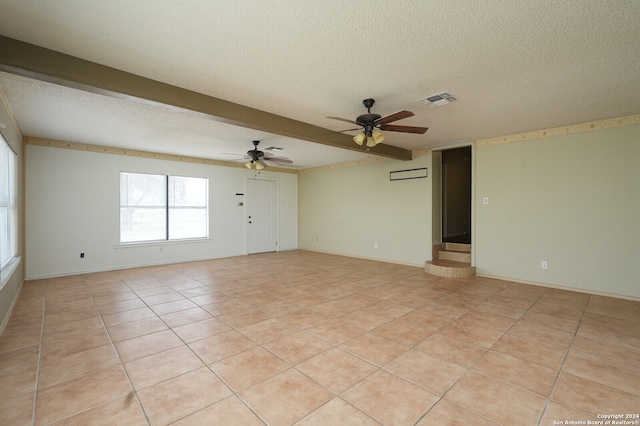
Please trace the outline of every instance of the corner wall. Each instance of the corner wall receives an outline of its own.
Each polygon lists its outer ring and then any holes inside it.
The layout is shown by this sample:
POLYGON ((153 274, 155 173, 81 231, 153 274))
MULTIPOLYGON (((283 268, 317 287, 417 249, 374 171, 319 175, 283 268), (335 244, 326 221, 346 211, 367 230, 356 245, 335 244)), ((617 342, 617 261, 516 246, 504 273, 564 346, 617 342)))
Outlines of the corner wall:
POLYGON ((299 174, 300 248, 302 249, 422 266, 426 260, 431 259, 432 243, 431 229, 432 225, 431 208, 431 153, 410 161, 389 160, 363 165, 299 174), (428 167, 428 178, 409 180, 389 181, 389 171, 428 167), (378 248, 373 247, 377 242, 378 248))
POLYGON ((581 291, 640 298, 640 138, 640 124, 489 146, 476 146, 475 232, 474 247, 478 274, 571 288, 581 291), (541 261, 548 261, 548 270, 541 269, 541 261), (482 205, 482 197, 489 197, 489 205, 482 205))

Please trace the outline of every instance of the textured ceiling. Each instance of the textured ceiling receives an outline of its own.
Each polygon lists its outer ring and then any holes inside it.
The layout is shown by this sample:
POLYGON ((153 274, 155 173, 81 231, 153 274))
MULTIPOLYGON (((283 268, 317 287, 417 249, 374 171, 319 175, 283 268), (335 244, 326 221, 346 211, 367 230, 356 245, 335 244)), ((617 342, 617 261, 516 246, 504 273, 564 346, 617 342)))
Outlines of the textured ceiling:
MULTIPOLYGON (((640 1, 628 0, 563 2, 519 0, 415 1, 354 0, 350 1, 172 1, 0 0, 0 34, 5 36, 222 99, 333 130, 343 130, 351 125, 325 118, 332 115, 352 119, 365 111, 361 101, 371 96, 377 100, 372 112, 386 115, 406 108, 417 115, 396 123, 430 127, 425 135, 387 133, 384 143, 412 150, 640 113, 640 1), (439 108, 428 108, 416 100, 443 91, 451 93, 458 101, 439 108)), ((367 158, 367 152, 358 153, 250 130, 163 109, 0 73, 0 82, 23 133, 28 136, 228 160, 228 153, 244 153, 255 138, 286 149, 279 154, 292 159, 297 169, 367 158)))

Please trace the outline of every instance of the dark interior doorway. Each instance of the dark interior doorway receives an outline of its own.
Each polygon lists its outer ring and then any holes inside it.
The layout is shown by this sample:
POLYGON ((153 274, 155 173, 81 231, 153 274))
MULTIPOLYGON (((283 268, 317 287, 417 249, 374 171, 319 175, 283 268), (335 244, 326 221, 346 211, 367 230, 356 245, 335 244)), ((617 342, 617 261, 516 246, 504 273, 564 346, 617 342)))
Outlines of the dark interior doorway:
POLYGON ((442 151, 442 242, 451 242, 471 244, 471 147, 469 146, 442 151))

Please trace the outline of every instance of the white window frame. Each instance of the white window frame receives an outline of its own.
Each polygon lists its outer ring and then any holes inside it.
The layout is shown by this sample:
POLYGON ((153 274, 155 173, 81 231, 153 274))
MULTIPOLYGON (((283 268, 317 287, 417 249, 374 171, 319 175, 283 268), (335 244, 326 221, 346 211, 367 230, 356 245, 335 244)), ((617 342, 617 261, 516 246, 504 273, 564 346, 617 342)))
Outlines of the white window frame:
MULTIPOLYGON (((119 209, 120 213, 119 230, 120 236, 119 240, 121 245, 151 244, 161 242, 191 241, 194 240, 204 240, 209 238, 209 217, 208 178, 145 173, 129 172, 122 171, 120 174, 120 202, 119 209), (135 176, 145 176, 158 178, 162 178, 163 182, 161 190, 165 192, 162 204, 145 206, 139 208, 149 208, 155 210, 161 209, 164 221, 162 230, 164 234, 162 238, 134 239, 127 239, 123 242, 123 209, 127 209, 135 206, 129 205, 128 192, 124 197, 128 199, 123 201, 123 193, 122 180, 124 174, 135 176), (176 223, 172 226, 172 212, 179 210, 187 210, 189 209, 204 210, 204 235, 181 237, 172 237, 172 233, 180 226, 176 223), (171 189, 175 188, 175 182, 179 179, 201 179, 204 183, 204 206, 176 206, 175 197, 170 195, 171 189)), ((128 191, 128 186, 124 189, 128 191)))
POLYGON ((0 250, 0 290, 6 285, 19 263, 17 239, 18 235, 17 189, 17 156, 0 133, 0 250))

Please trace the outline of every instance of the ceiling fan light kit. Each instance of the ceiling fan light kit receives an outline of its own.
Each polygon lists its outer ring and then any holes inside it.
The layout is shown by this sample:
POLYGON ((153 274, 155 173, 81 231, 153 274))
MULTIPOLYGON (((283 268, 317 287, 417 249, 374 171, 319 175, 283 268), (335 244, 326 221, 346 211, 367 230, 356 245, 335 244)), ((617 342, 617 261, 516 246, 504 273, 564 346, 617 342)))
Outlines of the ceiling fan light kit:
MULTIPOLYGON (((375 102, 371 97, 362 101, 368 112, 357 117, 355 121, 350 120, 337 117, 326 117, 333 119, 355 124, 362 127, 362 131, 352 138, 357 145, 361 146, 366 142, 366 147, 373 147, 384 141, 385 135, 381 132, 384 130, 408 133, 423 134, 429 129, 425 127, 390 125, 389 123, 413 116, 415 114, 405 110, 383 117, 370 111, 375 102)), ((345 131, 359 130, 359 128, 351 129, 345 131)))
MULTIPOLYGON (((261 141, 253 140, 254 149, 248 151, 243 161, 246 160, 250 160, 243 165, 249 169, 261 170, 269 166, 266 162, 271 162, 279 164, 292 164, 293 162, 287 158, 281 157, 276 157, 269 153, 265 154, 262 150, 258 150, 258 145, 261 141)), ((275 150, 282 150, 282 148, 270 147, 275 150)))

